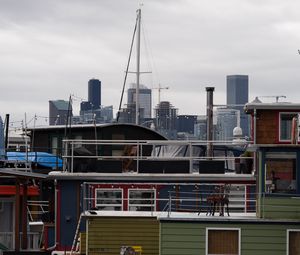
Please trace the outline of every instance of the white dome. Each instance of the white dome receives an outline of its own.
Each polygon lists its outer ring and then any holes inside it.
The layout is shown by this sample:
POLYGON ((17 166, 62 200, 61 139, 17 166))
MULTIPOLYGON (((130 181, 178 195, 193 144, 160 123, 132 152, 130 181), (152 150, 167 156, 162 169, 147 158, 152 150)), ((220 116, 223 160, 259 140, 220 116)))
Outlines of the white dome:
POLYGON ((235 127, 233 130, 233 137, 241 137, 242 135, 242 129, 239 127, 235 127))

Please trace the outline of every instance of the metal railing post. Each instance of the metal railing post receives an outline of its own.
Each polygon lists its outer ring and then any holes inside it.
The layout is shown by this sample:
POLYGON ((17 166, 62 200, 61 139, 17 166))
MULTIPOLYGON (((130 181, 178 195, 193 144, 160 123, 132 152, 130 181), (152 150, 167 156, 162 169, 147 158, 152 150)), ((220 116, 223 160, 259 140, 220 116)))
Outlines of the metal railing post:
POLYGON ((74 143, 72 140, 71 151, 71 173, 73 173, 74 159, 74 143))
POLYGON ((64 148, 63 154, 65 157, 63 159, 63 170, 65 173, 68 169, 68 141, 64 140, 66 141, 62 141, 64 142, 63 150, 64 148))
POLYGON ((84 181, 83 186, 83 204, 82 209, 84 213, 86 210, 86 184, 84 181))
POLYGON ((244 213, 247 213, 247 198, 248 200, 247 195, 247 185, 245 185, 244 194, 244 213))
POLYGON ((193 156, 192 149, 192 144, 193 143, 189 142, 189 173, 192 173, 193 169, 193 163, 192 154, 193 156))
POLYGON ((139 163, 140 151, 139 144, 140 146, 139 141, 137 141, 137 163, 136 167, 137 169, 137 173, 139 173, 139 163))
POLYGON ((264 219, 265 217, 265 193, 264 191, 262 198, 262 213, 263 211, 262 215, 264 219))
POLYGON ((169 203, 168 201, 169 205, 168 212, 168 217, 170 217, 171 211, 172 202, 171 199, 171 192, 169 192, 169 203))

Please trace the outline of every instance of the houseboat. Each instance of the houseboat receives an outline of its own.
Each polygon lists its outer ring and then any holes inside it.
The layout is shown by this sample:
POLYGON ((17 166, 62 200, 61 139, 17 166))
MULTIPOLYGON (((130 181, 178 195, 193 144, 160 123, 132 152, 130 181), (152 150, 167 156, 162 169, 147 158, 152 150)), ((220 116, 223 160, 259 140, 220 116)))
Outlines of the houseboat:
MULTIPOLYGON (((63 166, 53 165, 51 171, 45 172, 36 167, 29 173, 13 168, 0 170, 4 177, 9 170, 13 187, 17 182, 16 176, 26 177, 38 187, 37 197, 33 200, 49 201, 48 206, 36 220, 42 221, 43 227, 38 244, 34 248, 30 246, 31 250, 38 250, 62 252, 71 250, 80 216, 83 212, 94 209, 101 211, 138 212, 145 212, 149 211, 155 213, 167 210, 170 194, 175 194, 176 202, 172 205, 180 212, 192 212, 206 214, 207 208, 205 203, 206 197, 214 191, 216 186, 227 184, 231 186, 231 213, 248 212, 255 211, 255 200, 251 195, 255 190, 255 178, 246 167, 241 167, 240 156, 245 150, 244 146, 223 143, 214 145, 213 154, 208 161, 206 154, 207 142, 169 141, 151 129, 135 125, 121 124, 107 124, 103 125, 91 125, 75 126, 68 130, 69 138, 64 140, 65 126, 57 126, 45 128, 28 129, 28 135, 34 137, 32 147, 35 151, 51 153, 56 157, 64 159, 63 166)), ((15 226, 28 225, 24 216, 18 215, 12 220, 11 243, 4 243, 11 250, 28 250, 29 246, 24 244, 18 247, 17 243, 26 243, 15 233, 20 232, 15 226)), ((14 201, 27 201, 21 196, 16 200, 16 193, 12 193, 10 198, 14 201)), ((82 232, 85 227, 84 223, 79 227, 82 232)), ((22 208, 27 207, 25 202, 22 208)))
MULTIPOLYGON (((219 176, 207 175, 208 180, 197 172, 199 190, 194 186, 189 190, 174 190, 170 190, 165 204, 166 210, 158 211, 154 209, 157 203, 149 203, 149 199, 156 196, 145 192, 144 201, 141 192, 137 195, 134 187, 129 187, 128 191, 117 194, 108 193, 112 187, 117 192, 122 188, 108 183, 104 187, 100 182, 90 183, 85 183, 85 194, 87 206, 84 211, 80 214, 70 253, 94 254, 208 254, 300 254, 300 248, 300 170, 298 162, 300 158, 300 147, 298 143, 298 126, 297 122, 300 111, 300 105, 287 103, 268 104, 260 103, 250 103, 245 105, 245 110, 251 117, 252 144, 248 146, 248 151, 253 154, 256 183, 255 190, 248 193, 254 195, 255 205, 255 211, 248 211, 252 206, 246 207, 245 211, 229 209, 230 216, 226 214, 207 214, 207 210, 201 210, 201 204, 208 206, 208 198, 214 193, 215 187, 221 187, 229 183, 234 187, 233 183, 234 177, 223 174, 222 181, 216 181, 219 176), (182 210, 181 204, 188 206, 190 210, 182 210), (212 189, 208 192, 204 187, 207 183, 212 189), (144 210, 136 210, 140 206, 149 207, 144 210), (191 202, 190 193, 194 193, 195 199, 191 202), (230 180, 226 183, 226 175, 230 180), (132 191, 131 196, 127 194, 132 191)), ((66 180, 66 176, 62 177, 63 173, 57 174, 53 173, 53 178, 66 180)), ((152 187, 145 187, 146 192, 152 187)), ((249 203, 246 198, 245 205, 249 203)))

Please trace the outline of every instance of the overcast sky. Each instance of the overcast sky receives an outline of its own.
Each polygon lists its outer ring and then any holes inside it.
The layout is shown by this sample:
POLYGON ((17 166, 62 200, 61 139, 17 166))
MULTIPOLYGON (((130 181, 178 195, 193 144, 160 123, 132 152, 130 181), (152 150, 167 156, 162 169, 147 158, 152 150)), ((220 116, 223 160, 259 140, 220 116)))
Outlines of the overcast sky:
MULTIPOLYGON (((249 74, 249 96, 250 102, 256 96, 286 95, 285 101, 300 102, 300 56, 297 51, 300 47, 300 1, 290 0, 172 0, 144 0, 142 10, 142 71, 152 71, 152 74, 142 74, 142 83, 151 88, 169 86, 170 90, 162 90, 160 99, 169 101, 179 110, 179 114, 204 114, 206 102, 205 86, 215 86, 215 104, 226 104, 226 74, 249 74)), ((24 119, 25 111, 29 120, 35 115, 48 117, 48 100, 63 99, 67 100, 70 94, 83 99, 87 99, 87 81, 93 77, 102 80, 102 104, 118 107, 137 9, 140 1, 132 0, 0 0, 0 114, 3 118, 8 112, 14 121, 24 119)), ((157 105, 158 99, 157 90, 153 90, 153 105, 157 105)), ((74 103, 75 114, 78 114, 79 98, 74 103)), ((128 78, 128 84, 136 79, 131 73, 128 78)), ((135 53, 130 70, 135 71, 135 53)), ((262 98, 264 102, 276 99, 262 98)))

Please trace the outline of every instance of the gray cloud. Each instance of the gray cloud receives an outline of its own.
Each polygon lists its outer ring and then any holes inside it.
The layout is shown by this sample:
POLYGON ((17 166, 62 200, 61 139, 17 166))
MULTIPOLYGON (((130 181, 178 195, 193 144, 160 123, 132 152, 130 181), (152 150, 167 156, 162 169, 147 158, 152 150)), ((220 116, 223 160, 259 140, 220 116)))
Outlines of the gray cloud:
MULTIPOLYGON (((205 86, 216 86, 216 103, 225 103, 226 74, 248 74, 250 78, 250 100, 257 95, 287 95, 287 100, 297 102, 298 92, 300 57, 297 52, 300 47, 300 18, 298 14, 300 2, 291 0, 282 1, 276 0, 257 1, 259 0, 198 1, 188 0, 163 1, 149 0, 144 2, 142 14, 143 22, 143 36, 146 40, 147 49, 142 40, 142 70, 152 70, 152 75, 143 75, 142 80, 148 87, 157 87, 158 82, 171 88, 162 92, 162 99, 168 100, 183 113, 203 114, 205 106, 205 86)), ((87 81, 93 77, 101 79, 103 86, 103 103, 117 108, 119 100, 129 48, 135 20, 135 12, 139 1, 127 0, 2 0, 0 4, 0 87, 0 114, 11 113, 16 119, 23 118, 24 112, 33 115, 37 112, 42 115, 48 115, 48 99, 66 99, 73 93, 83 98, 87 96, 87 81)), ((134 75, 129 75, 129 82, 134 81, 134 75)), ((157 104, 157 90, 153 100, 157 104)), ((134 69, 134 55, 131 70, 134 69)))

